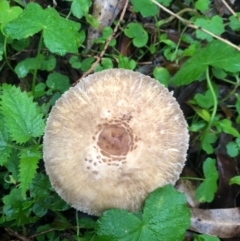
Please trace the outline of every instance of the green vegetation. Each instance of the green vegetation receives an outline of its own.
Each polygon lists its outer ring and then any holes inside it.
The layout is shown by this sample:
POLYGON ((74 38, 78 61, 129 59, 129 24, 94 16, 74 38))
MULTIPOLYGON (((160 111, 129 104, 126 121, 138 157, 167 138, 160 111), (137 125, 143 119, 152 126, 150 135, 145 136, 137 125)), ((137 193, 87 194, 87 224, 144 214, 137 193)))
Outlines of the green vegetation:
MULTIPOLYGON (((166 0, 156 0, 160 7, 150 0, 132 0, 121 22, 117 17, 112 26, 105 27, 101 36, 94 40, 92 49, 86 50, 88 27, 98 27, 98 19, 91 15, 92 0, 62 1, 58 7, 45 6, 43 1, 26 3, 21 0, 0 0, 0 184, 0 193, 3 198, 0 202, 0 233, 4 233, 6 241, 12 236, 19 240, 56 241, 90 241, 165 240, 163 241, 183 240, 190 225, 190 211, 184 195, 168 185, 152 192, 146 200, 143 211, 134 214, 118 209, 108 210, 97 220, 79 215, 57 195, 51 186, 44 169, 42 158, 42 140, 46 119, 51 108, 59 97, 85 73, 116 67, 139 71, 152 76, 175 92, 176 97, 184 111, 189 127, 191 138, 187 166, 195 175, 182 178, 195 181, 202 181, 196 190, 196 198, 206 207, 214 207, 215 193, 219 191, 228 192, 234 185, 238 188, 231 197, 234 203, 240 190, 240 177, 236 171, 240 152, 240 53, 239 42, 233 38, 240 35, 240 12, 222 10, 211 0, 188 0, 184 1, 166 0), (228 173, 227 185, 218 185, 224 174, 228 173), (113 28, 119 24, 118 29, 113 28)), ((212 241, 220 239, 205 234, 195 235, 192 240, 197 241, 212 241)))

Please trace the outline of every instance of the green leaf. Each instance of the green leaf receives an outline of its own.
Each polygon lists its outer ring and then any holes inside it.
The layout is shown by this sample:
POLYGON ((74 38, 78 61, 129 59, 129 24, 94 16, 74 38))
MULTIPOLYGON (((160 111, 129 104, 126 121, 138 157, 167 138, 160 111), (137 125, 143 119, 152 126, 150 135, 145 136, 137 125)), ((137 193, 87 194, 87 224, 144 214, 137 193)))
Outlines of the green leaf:
POLYGON ((164 187, 156 190, 150 194, 145 203, 143 214, 141 219, 137 216, 124 210, 115 209, 104 212, 97 222, 97 234, 102 237, 112 241, 128 241, 132 240, 145 241, 151 240, 152 241, 171 241, 169 240, 179 241, 183 240, 186 230, 190 224, 190 213, 186 203, 186 199, 184 195, 176 191, 170 184, 164 187), (174 232, 172 231, 172 227, 174 227, 174 232))
POLYGON ((239 18, 240 18, 240 13, 237 13, 237 16, 239 17, 234 16, 235 15, 230 16, 229 21, 230 19, 230 21, 229 25, 231 29, 235 31, 239 31, 240 29, 240 22, 239 18))
POLYGON ((189 130, 193 132, 197 132, 201 130, 207 126, 207 123, 203 120, 201 120, 195 123, 192 123, 190 127, 189 125, 189 130))
POLYGON ((10 139, 8 130, 4 124, 5 124, 3 119, 1 116, 0 125, 0 166, 7 162, 8 159, 10 155, 12 150, 9 145, 10 139))
POLYGON ((208 90, 204 93, 206 94, 197 93, 194 97, 194 100, 196 100, 197 104, 203 108, 208 109, 213 106, 213 98, 212 94, 210 90, 208 90))
POLYGON ((136 66, 136 62, 134 60, 130 59, 129 58, 122 55, 119 55, 118 60, 118 68, 121 68, 133 70, 136 66))
POLYGON ((235 184, 240 185, 240 176, 236 176, 232 178, 231 178, 229 182, 229 185, 235 184))
POLYGON ((6 126, 11 134, 12 139, 19 143, 23 143, 27 142, 30 138, 35 137, 39 137, 43 134, 44 128, 44 123, 42 115, 37 108, 37 104, 33 102, 33 98, 28 96, 26 92, 21 92, 20 88, 14 86, 3 84, 2 87, 2 94, 0 97, 0 108, 4 117, 6 122, 6 126))
POLYGON ((32 146, 26 149, 22 149, 20 153, 20 158, 19 173, 19 177, 21 193, 24 198, 26 198, 26 192, 29 188, 29 184, 30 184, 36 172, 38 166, 38 162, 41 158, 42 156, 40 151, 39 150, 39 146, 32 146))
POLYGON ((6 24, 4 30, 6 34, 10 37, 14 39, 23 39, 33 35, 43 30, 43 36, 44 42, 46 46, 51 52, 56 53, 60 55, 64 55, 68 52, 69 53, 78 53, 78 48, 81 44, 80 39, 83 40, 80 37, 79 28, 80 30, 80 24, 67 19, 61 17, 57 11, 53 8, 42 9, 41 6, 35 3, 28 3, 26 7, 21 15, 16 19, 6 24))
POLYGON ((74 16, 80 19, 81 18, 86 15, 89 11, 89 9, 91 5, 91 1, 89 0, 73 0, 71 6, 71 10, 74 16))
POLYGON ((223 119, 225 120, 221 120, 215 123, 216 127, 220 126, 222 130, 222 131, 235 137, 240 137, 240 135, 238 131, 233 127, 232 128, 232 124, 230 120, 228 119, 223 119))
POLYGON ((91 67, 95 59, 94 57, 89 57, 87 58, 86 58, 82 61, 81 70, 85 72, 89 70, 91 67))
POLYGON ((0 3, 0 22, 1 28, 2 30, 5 25, 5 24, 13 20, 19 16, 22 12, 23 10, 19 7, 18 6, 10 7, 9 2, 4 0, 1 0, 0 3))
POLYGON ((210 236, 205 234, 203 234, 195 236, 194 241, 220 241, 220 239, 214 236, 210 236))
MULTIPOLYGON (((225 31, 224 27, 223 20, 220 16, 216 15, 209 19, 197 18, 195 22, 194 21, 195 25, 203 28, 214 34, 219 36, 225 31)), ((209 41, 209 42, 213 40, 213 37, 210 35, 200 30, 197 30, 196 33, 197 38, 209 41)))
POLYGON ((204 120, 208 122, 210 121, 211 117, 209 111, 201 108, 199 108, 195 106, 191 105, 191 106, 196 113, 204 120))
POLYGON ((48 76, 46 83, 48 87, 55 90, 59 90, 62 94, 63 93, 70 88, 70 81, 68 77, 68 76, 60 74, 61 73, 50 73, 48 76))
POLYGON ((143 17, 155 16, 157 15, 159 10, 157 6, 149 0, 140 0, 142 1, 136 0, 131 0, 131 2, 133 5, 133 11, 136 12, 140 12, 143 17))
POLYGON ((214 152, 214 148, 212 147, 212 143, 213 144, 217 141, 217 137, 216 134, 212 133, 207 133, 206 135, 202 136, 201 141, 202 149, 208 154, 212 154, 214 152))
POLYGON ((132 38, 133 38, 133 42, 134 46, 138 47, 138 48, 142 47, 146 45, 148 41, 148 35, 144 28, 143 28, 141 24, 137 23, 129 23, 125 29, 124 28, 124 33, 127 37, 132 38))
POLYGON ((170 75, 167 69, 166 69, 162 67, 155 67, 153 71, 153 75, 155 79, 156 79, 162 84, 167 87, 168 87, 168 86, 170 82, 170 75))
POLYGON ((239 148, 237 144, 234 142, 229 142, 226 146, 227 152, 230 157, 235 157, 237 156, 239 152, 239 148))
POLYGON ((239 52, 230 46, 217 40, 208 44, 208 46, 199 50, 189 59, 185 63, 181 68, 174 76, 172 80, 173 84, 177 86, 182 85, 186 85, 196 80, 207 70, 208 66, 211 66, 235 73, 240 71, 240 52, 239 52))
POLYGON ((72 68, 79 69, 80 69, 81 65, 81 62, 80 62, 78 57, 77 56, 73 56, 69 59, 69 63, 70 63, 72 68))
POLYGON ((203 171, 205 179, 199 186, 196 191, 196 198, 201 202, 210 202, 213 200, 215 192, 217 191, 217 187, 218 173, 216 169, 216 162, 215 160, 211 158, 207 158, 204 163, 203 166, 203 171))
POLYGON ((2 212, 5 222, 9 222, 10 221, 12 222, 11 226, 15 226, 19 227, 19 226, 33 222, 37 220, 37 217, 32 217, 30 216, 31 212, 31 207, 34 202, 34 200, 30 201, 27 201, 22 198, 20 189, 14 188, 13 188, 10 193, 10 194, 4 196, 2 200, 4 204, 2 212))
POLYGON ((30 196, 35 199, 34 200, 33 210, 37 216, 43 216, 47 213, 48 209, 52 210, 53 211, 63 211, 69 209, 69 205, 64 201, 54 192, 53 191, 51 187, 50 182, 47 176, 40 173, 37 173, 30 184, 30 196))
POLYGON ((201 11, 202 12, 204 12, 208 10, 209 9, 210 1, 208 0, 197 0, 195 4, 195 8, 201 11))
POLYGON ((113 68, 113 64, 111 59, 109 58, 102 58, 101 63, 96 66, 95 70, 96 72, 101 71, 105 69, 108 69, 113 68))
POLYGON ((51 55, 47 57, 44 57, 46 56, 40 54, 39 56, 32 58, 27 58, 24 60, 18 63, 15 68, 15 71, 19 78, 23 78, 32 70, 38 69, 41 70, 45 70, 50 71, 54 69, 56 65, 56 59, 55 57, 51 55))
MULTIPOLYGON (((157 15, 159 11, 159 7, 155 4, 153 3, 149 0, 140 0, 142 1, 136 0, 131 0, 131 2, 133 6, 133 11, 136 12, 140 12, 143 17, 155 16, 157 15)), ((172 1, 173 0, 155 0, 158 2, 167 7, 169 6, 172 1)))

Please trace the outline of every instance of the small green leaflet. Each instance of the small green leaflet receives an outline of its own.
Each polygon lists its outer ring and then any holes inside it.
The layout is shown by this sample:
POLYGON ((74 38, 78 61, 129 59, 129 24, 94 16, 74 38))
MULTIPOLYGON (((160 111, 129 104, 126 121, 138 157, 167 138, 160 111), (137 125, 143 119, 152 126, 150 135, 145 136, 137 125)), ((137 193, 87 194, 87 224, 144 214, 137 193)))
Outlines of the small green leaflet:
POLYGON ((42 115, 37 108, 37 104, 33 102, 33 98, 28 96, 27 92, 21 92, 20 88, 11 85, 3 84, 2 87, 2 94, 0 97, 0 109, 5 119, 5 124, 13 140, 20 144, 27 142, 30 138, 35 137, 39 137, 43 134, 44 128, 44 123, 42 115))
POLYGON ((39 146, 32 146, 25 149, 22 149, 20 153, 20 158, 19 173, 19 177, 21 193, 23 198, 26 198, 26 192, 29 188, 29 184, 30 184, 36 172, 38 166, 38 162, 41 158, 42 157, 41 152, 37 149, 39 149, 39 146))
POLYGON ((240 149, 240 138, 236 138, 235 142, 232 141, 227 144, 226 146, 227 152, 230 157, 234 157, 238 156, 240 149))
POLYGON ((194 100, 196 100, 197 104, 201 107, 207 109, 208 109, 213 106, 213 98, 212 94, 210 90, 207 90, 205 94, 198 93, 194 96, 194 100))
MULTIPOLYGON (((211 18, 212 19, 197 18, 195 22, 194 22, 196 26, 202 27, 202 28, 207 30, 212 33, 219 36, 225 31, 223 21, 223 19, 217 15, 216 15, 211 18)), ((210 35, 200 30, 197 30, 196 33, 197 38, 209 41, 209 42, 213 40, 213 37, 210 35)))
POLYGON ((195 4, 195 8, 201 11, 202 12, 204 12, 208 10, 209 9, 210 1, 211 0, 197 0, 195 4))
POLYGON ((187 60, 181 68, 174 76, 172 79, 173 84, 177 86, 183 85, 187 85, 196 80, 206 71, 209 66, 211 66, 235 73, 240 71, 240 53, 232 47, 220 41, 216 40, 208 44, 208 46, 197 51, 191 58, 187 60))
POLYGON ((45 56, 41 54, 36 57, 32 58, 27 58, 17 64, 15 68, 15 71, 19 78, 23 78, 24 77, 32 70, 37 69, 50 71, 54 69, 56 65, 56 58, 52 55, 45 57, 45 56))
POLYGON ((210 236, 205 234, 200 234, 202 235, 196 235, 194 239, 194 241, 220 241, 220 239, 214 236, 210 236))
POLYGON ((6 24, 4 29, 4 33, 11 38, 20 40, 26 38, 35 34, 43 30, 43 39, 46 46, 52 53, 56 53, 60 55, 64 55, 68 52, 69 53, 78 53, 78 48, 83 40, 82 36, 79 32, 80 24, 67 19, 61 17, 57 11, 53 8, 42 9, 41 6, 35 3, 28 3, 26 7, 21 15, 16 19, 6 24))
MULTIPOLYGON (((140 12, 143 17, 156 16, 159 10, 159 7, 156 5, 150 0, 140 0, 142 1, 136 0, 131 0, 131 2, 133 5, 133 11, 136 12, 140 12)), ((157 2, 162 4, 167 7, 169 6, 172 1, 173 0, 156 0, 157 2)))
POLYGON ((208 133, 202 136, 201 141, 202 149, 208 154, 212 154, 214 151, 214 147, 213 149, 212 144, 214 144, 217 140, 218 139, 216 134, 208 132, 208 133))
POLYGON ((112 241, 128 241, 132 240, 145 241, 174 241, 182 241, 185 235, 186 230, 190 224, 190 213, 186 203, 186 199, 184 195, 176 191, 171 185, 169 185, 157 189, 149 195, 145 203, 141 220, 138 216, 137 216, 124 210, 116 209, 109 210, 104 212, 97 222, 97 233, 99 236, 112 241), (174 226, 174 232, 172 231, 174 226))
POLYGON ((118 68, 131 69, 131 70, 135 69, 136 65, 136 61, 133 60, 128 58, 128 57, 121 55, 119 55, 118 60, 118 68))
POLYGON ((234 176, 234 177, 230 179, 229 183, 230 185, 235 184, 240 185, 240 176, 238 175, 239 176, 234 176))
POLYGON ((203 171, 205 179, 199 186, 196 191, 196 195, 197 199, 201 202, 210 202, 214 199, 214 195, 217 190, 218 171, 216 169, 216 163, 215 159, 209 158, 207 158, 204 163, 203 166, 203 171))
POLYGON ((23 10, 19 7, 18 6, 10 7, 9 2, 4 0, 1 0, 0 3, 0 20, 1 30, 5 25, 5 24, 13 20, 19 16, 22 12, 23 10))
POLYGON ((133 42, 134 46, 138 47, 138 48, 142 47, 146 45, 148 40, 148 35, 144 28, 138 23, 129 23, 125 29, 124 30, 124 34, 128 37, 133 39, 133 42))
POLYGON ((89 9, 92 3, 90 0, 72 0, 71 9, 71 11, 75 17, 79 18, 79 19, 86 15, 89 11, 89 9))
POLYGON ((68 76, 60 74, 61 73, 50 73, 47 78, 46 84, 49 88, 54 90, 58 90, 62 93, 63 93, 70 88, 70 81, 68 76))

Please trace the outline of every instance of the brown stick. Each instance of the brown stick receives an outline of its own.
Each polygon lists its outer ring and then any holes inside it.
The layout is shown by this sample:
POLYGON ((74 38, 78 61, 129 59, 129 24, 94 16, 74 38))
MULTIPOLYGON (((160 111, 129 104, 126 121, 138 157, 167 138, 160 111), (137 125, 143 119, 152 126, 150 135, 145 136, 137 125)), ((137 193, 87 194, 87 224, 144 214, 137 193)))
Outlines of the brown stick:
POLYGON ((106 41, 104 48, 100 54, 100 55, 96 57, 96 61, 94 62, 89 70, 84 73, 83 74, 73 85, 75 85, 80 82, 82 78, 86 77, 88 75, 93 72, 98 63, 100 62, 106 51, 111 41, 114 37, 116 33, 117 32, 121 22, 123 19, 125 15, 126 10, 128 5, 129 0, 126 0, 126 1, 123 8, 122 12, 118 21, 114 29, 112 34, 110 35, 106 41))

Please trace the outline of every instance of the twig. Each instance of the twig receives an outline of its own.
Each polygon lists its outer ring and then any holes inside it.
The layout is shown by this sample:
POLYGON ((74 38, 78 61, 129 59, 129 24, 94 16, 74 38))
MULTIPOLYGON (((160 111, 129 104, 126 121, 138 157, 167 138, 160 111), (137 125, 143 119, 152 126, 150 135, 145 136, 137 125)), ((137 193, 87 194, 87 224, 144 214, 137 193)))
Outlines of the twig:
POLYGON ((232 15, 235 15, 233 16, 237 17, 237 15, 233 10, 228 4, 225 0, 221 0, 222 2, 229 11, 230 13, 231 11, 232 15))
POLYGON ((49 233, 56 230, 56 228, 51 228, 51 229, 40 232, 36 234, 30 236, 31 239, 41 235, 49 233))
POLYGON ((110 35, 106 41, 104 48, 100 54, 101 55, 97 56, 97 60, 93 63, 90 69, 84 73, 83 74, 80 79, 79 79, 72 85, 75 85, 80 82, 80 80, 88 75, 93 72, 96 66, 101 60, 105 53, 111 41, 114 37, 125 15, 126 10, 128 5, 129 0, 126 0, 126 1, 123 8, 122 12, 118 21, 114 29, 112 34, 110 35))
POLYGON ((199 30, 206 33, 210 35, 216 39, 217 39, 231 46, 237 50, 240 51, 240 47, 239 47, 236 45, 235 45, 229 41, 218 36, 205 29, 201 27, 199 27, 195 25, 191 22, 187 20, 176 14, 162 5, 156 1, 154 0, 149 0, 158 6, 160 8, 171 15, 178 19, 189 27, 195 29, 195 30, 199 30))
POLYGON ((5 228, 5 229, 11 237, 12 236, 13 236, 23 241, 32 241, 32 239, 31 239, 19 234, 10 228, 6 227, 8 228, 5 228))

